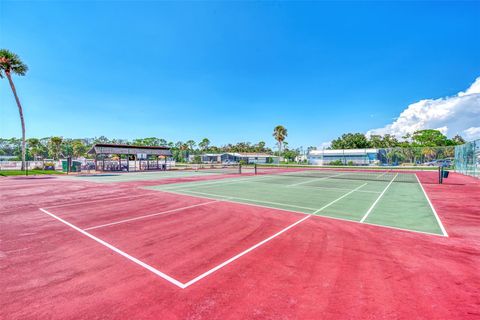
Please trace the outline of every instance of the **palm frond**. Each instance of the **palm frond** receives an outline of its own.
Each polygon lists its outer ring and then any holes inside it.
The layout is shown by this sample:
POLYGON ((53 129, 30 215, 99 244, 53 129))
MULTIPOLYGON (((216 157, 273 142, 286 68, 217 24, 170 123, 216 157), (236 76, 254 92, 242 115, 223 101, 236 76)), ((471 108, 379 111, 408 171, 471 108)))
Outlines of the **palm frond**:
POLYGON ((3 73, 12 72, 20 76, 24 76, 28 70, 28 66, 24 63, 22 61, 18 55, 14 53, 7 49, 0 49, 0 77, 3 78, 3 73))

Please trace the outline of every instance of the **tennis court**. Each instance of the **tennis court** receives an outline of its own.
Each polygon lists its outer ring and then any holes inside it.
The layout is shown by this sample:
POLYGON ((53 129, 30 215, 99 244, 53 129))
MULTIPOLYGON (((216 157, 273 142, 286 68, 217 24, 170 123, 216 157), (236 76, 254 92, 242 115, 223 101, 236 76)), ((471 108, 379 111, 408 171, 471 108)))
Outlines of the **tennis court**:
POLYGON ((416 316, 407 305, 415 305, 429 316, 458 314, 463 315, 475 311, 469 305, 452 312, 458 296, 473 303, 476 299, 470 295, 478 280, 466 281, 476 267, 475 261, 465 262, 467 258, 478 251, 472 247, 477 234, 468 221, 475 214, 478 185, 459 175, 453 175, 444 186, 435 182, 435 172, 409 172, 354 170, 257 169, 246 168, 242 174, 225 174, 225 169, 209 172, 184 171, 184 175, 165 179, 169 172, 119 174, 130 178, 123 181, 98 183, 82 178, 19 178, 0 181, 0 188, 9 205, 0 208, 2 223, 8 224, 2 237, 6 276, 2 280, 5 290, 0 294, 12 318, 34 318, 42 315, 53 318, 94 318, 97 314, 107 318, 138 317, 167 313, 166 318, 255 317, 257 302, 269 306, 263 311, 267 318, 288 317, 312 318, 327 309, 332 315, 341 314, 346 306, 350 307, 349 315, 361 314, 368 305, 378 317, 399 311, 416 316), (459 198, 463 199, 462 216, 458 217, 452 205, 459 198), (442 302, 445 308, 431 307, 431 299, 442 302), (59 297, 66 297, 61 304, 51 304, 59 297), (380 307, 383 303, 391 308, 386 311, 380 307), (445 229, 440 217, 448 222, 445 229), (112 301, 112 307, 103 301, 112 301))
MULTIPOLYGON (((228 178, 215 181, 197 181, 145 187, 152 190, 219 200, 250 204, 339 219, 349 220, 362 223, 426 233, 447 236, 446 232, 435 210, 415 173, 410 173, 383 171, 308 170, 298 169, 280 170, 273 168, 260 171, 258 175, 239 178, 228 178)), ((435 176, 435 171, 429 174, 435 176)))
POLYGON ((63 177, 69 179, 78 179, 92 182, 105 183, 126 182, 133 181, 158 180, 179 178, 198 177, 214 175, 219 175, 238 174, 241 170, 239 165, 185 165, 182 167, 178 167, 171 170, 161 171, 122 172, 103 173, 74 175, 69 177, 63 177))

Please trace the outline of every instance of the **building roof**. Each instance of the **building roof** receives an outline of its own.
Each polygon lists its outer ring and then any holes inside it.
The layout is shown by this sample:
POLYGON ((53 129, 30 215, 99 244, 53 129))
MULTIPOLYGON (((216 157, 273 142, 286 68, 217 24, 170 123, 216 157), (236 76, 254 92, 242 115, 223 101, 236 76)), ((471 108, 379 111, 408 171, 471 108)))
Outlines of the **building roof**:
POLYGON ((225 153, 204 153, 206 154, 202 154, 202 156, 206 156, 215 157, 220 156, 225 153))
POLYGON ((279 157, 277 156, 264 153, 252 153, 242 152, 238 154, 242 155, 240 156, 258 157, 279 157))
POLYGON ((212 157, 219 156, 226 154, 239 157, 272 157, 270 158, 279 157, 277 156, 276 156, 264 153, 252 153, 238 152, 240 153, 234 152, 226 152, 224 153, 219 153, 211 154, 213 153, 202 154, 202 156, 208 156, 212 157))
POLYGON ((88 152, 88 154, 144 154, 151 155, 172 156, 170 148, 165 146, 140 146, 120 144, 95 144, 88 152))
POLYGON ((339 155, 364 155, 374 153, 378 153, 379 149, 332 149, 334 150, 329 149, 327 150, 311 150, 308 155, 317 156, 326 155, 330 156, 339 155))

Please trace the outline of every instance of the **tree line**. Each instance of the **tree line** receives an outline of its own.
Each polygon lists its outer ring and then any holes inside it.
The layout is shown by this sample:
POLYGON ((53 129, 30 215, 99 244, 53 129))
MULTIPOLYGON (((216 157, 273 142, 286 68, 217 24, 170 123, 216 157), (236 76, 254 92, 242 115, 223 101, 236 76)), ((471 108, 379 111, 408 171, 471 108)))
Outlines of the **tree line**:
MULTIPOLYGON (((63 138, 54 136, 55 137, 37 138, 32 138, 26 139, 26 143, 22 144, 22 139, 12 138, 8 139, 0 138, 0 156, 4 155, 13 156, 17 159, 22 159, 22 152, 27 161, 42 159, 52 159, 56 160, 71 156, 75 158, 84 157, 90 157, 87 153, 93 145, 101 143, 146 146, 166 146, 171 149, 174 160, 181 162, 188 161, 190 155, 198 156, 204 153, 223 153, 227 152, 256 153, 275 154, 271 148, 267 147, 265 141, 259 141, 258 143, 242 142, 220 146, 212 145, 208 138, 204 138, 198 142, 192 140, 172 142, 162 138, 153 137, 139 138, 131 140, 121 139, 112 139, 102 136, 96 138, 76 139, 63 138), (25 144, 25 153, 22 150, 25 144)), ((286 129, 282 126, 276 126, 272 134, 278 144, 278 150, 276 154, 282 156, 288 161, 293 161, 298 155, 303 153, 303 148, 290 149, 287 142, 285 140, 288 134, 286 129)))
MULTIPOLYGON (((212 145, 209 139, 205 138, 198 142, 192 140, 172 142, 161 138, 153 137, 142 138, 130 140, 122 139, 110 139, 104 136, 94 138, 72 139, 59 137, 34 138, 26 139, 26 149, 25 156, 28 161, 39 159, 58 159, 70 156, 75 158, 84 157, 88 157, 87 153, 94 144, 102 143, 134 145, 143 146, 167 146, 172 149, 173 158, 177 161, 186 161, 189 155, 198 155, 205 153, 240 152, 261 153, 273 154, 272 149, 268 148, 265 142, 261 141, 257 143, 241 142, 234 144, 228 144, 221 146, 212 145)), ((0 138, 0 156, 14 156, 16 160, 20 160, 22 156, 22 140, 17 138, 0 138)))
POLYGON ((372 135, 368 136, 362 133, 347 133, 333 140, 329 149, 353 149, 376 148, 398 148, 433 147, 440 147, 460 145, 465 143, 465 141, 461 136, 457 135, 450 139, 438 130, 427 129, 415 131, 413 134, 408 134, 402 137, 402 140, 398 140, 395 136, 389 134, 381 135, 372 135))
MULTIPOLYGON (((167 146, 171 148, 174 160, 181 162, 186 161, 190 155, 199 155, 205 153, 241 152, 250 153, 264 153, 282 156, 287 161, 294 161, 298 156, 316 149, 316 147, 300 148, 290 148, 285 139, 287 135, 286 129, 276 127, 273 134, 278 143, 278 149, 275 151, 268 147, 263 140, 257 143, 241 142, 219 146, 212 145, 209 139, 205 138, 197 142, 192 140, 174 142, 155 137, 139 138, 131 140, 121 139, 110 139, 104 136, 93 138, 73 139, 58 137, 32 138, 26 139, 25 157, 28 161, 39 159, 58 159, 70 156, 75 158, 84 157, 88 158, 87 152, 94 144, 103 143, 149 146, 167 146)), ((465 143, 464 139, 458 135, 450 139, 437 130, 420 130, 403 137, 403 140, 399 140, 394 136, 388 134, 367 136, 362 133, 347 133, 333 140, 329 149, 393 148, 438 147, 459 145, 465 143)), ((16 160, 21 160, 22 154, 22 140, 17 138, 0 138, 0 156, 14 156, 16 160)))

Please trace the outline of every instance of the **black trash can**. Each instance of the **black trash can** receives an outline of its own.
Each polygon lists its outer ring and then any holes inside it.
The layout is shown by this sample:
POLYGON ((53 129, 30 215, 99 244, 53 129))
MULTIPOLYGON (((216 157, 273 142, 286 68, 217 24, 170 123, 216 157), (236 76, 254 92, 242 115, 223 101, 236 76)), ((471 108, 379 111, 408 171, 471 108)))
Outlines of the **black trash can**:
POLYGON ((448 178, 449 174, 449 171, 447 170, 443 170, 443 176, 441 177, 446 178, 448 178))

